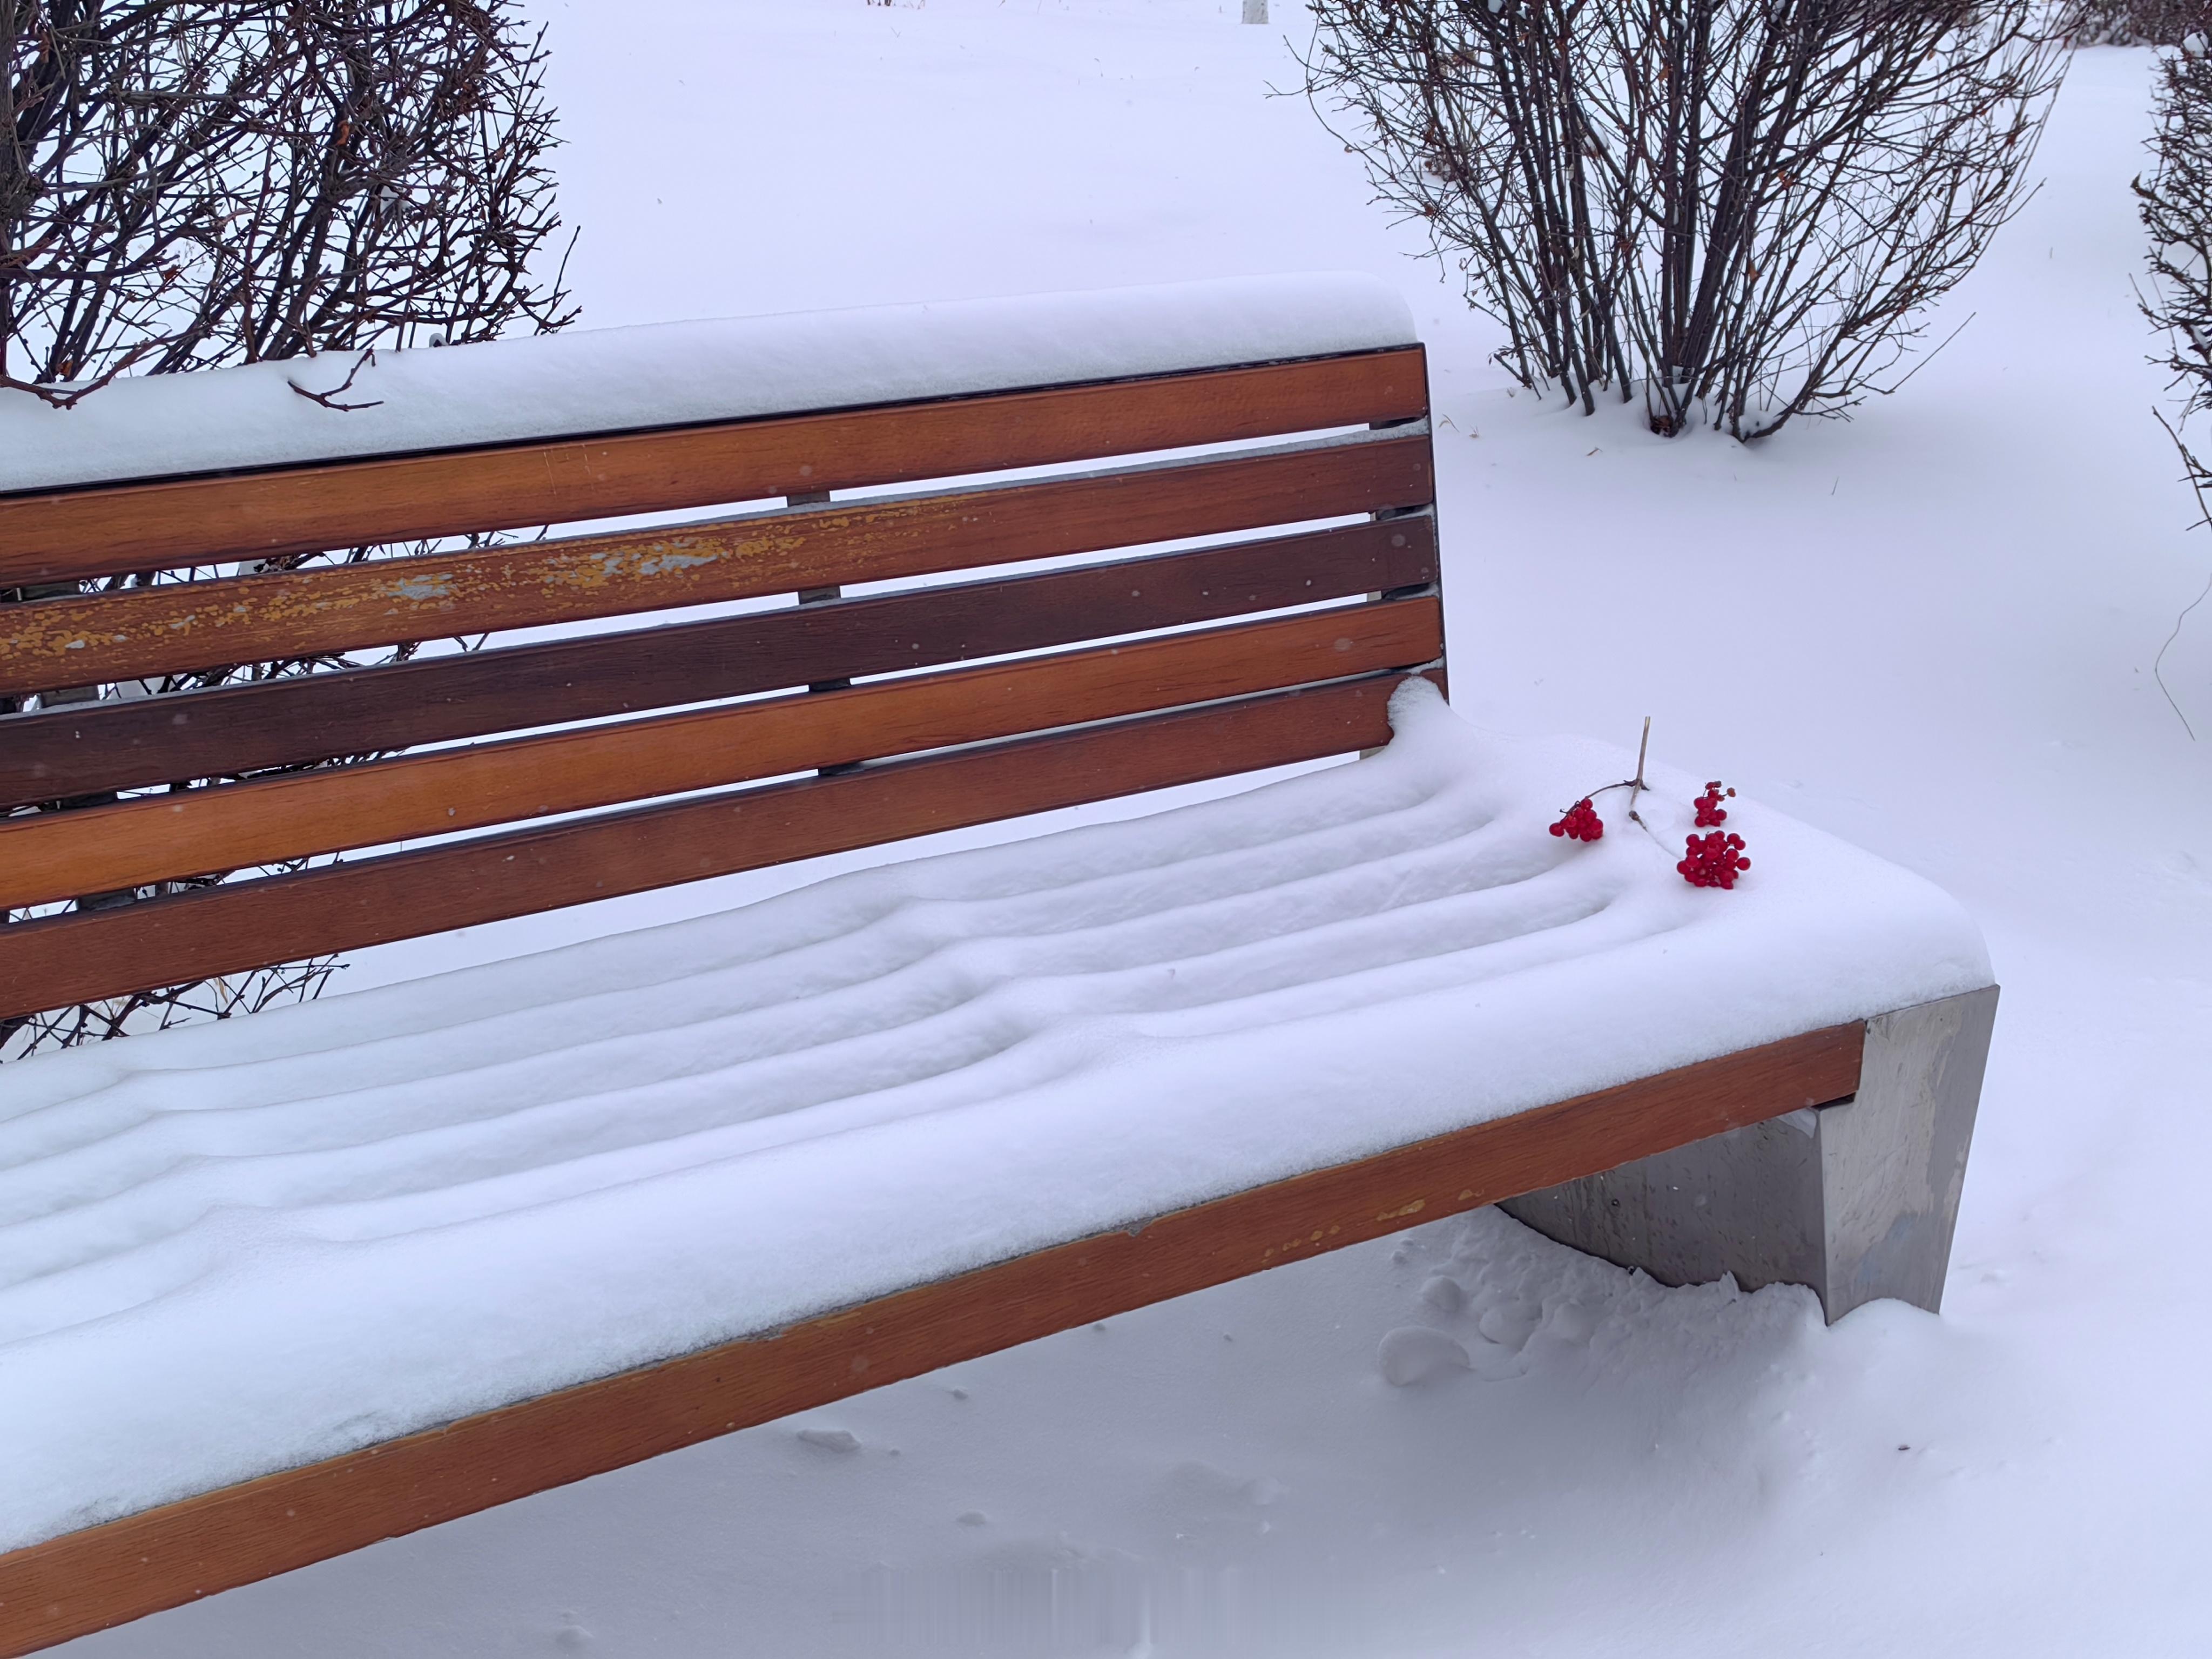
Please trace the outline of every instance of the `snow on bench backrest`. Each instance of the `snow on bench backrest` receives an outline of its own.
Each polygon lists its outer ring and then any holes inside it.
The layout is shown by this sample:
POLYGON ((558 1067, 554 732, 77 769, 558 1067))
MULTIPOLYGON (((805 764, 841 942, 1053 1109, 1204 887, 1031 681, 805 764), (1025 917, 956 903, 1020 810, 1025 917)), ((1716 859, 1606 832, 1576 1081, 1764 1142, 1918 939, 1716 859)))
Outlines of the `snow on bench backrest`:
POLYGON ((0 493, 816 411, 1374 349, 1413 343, 1417 337, 1404 300, 1375 278, 1335 273, 1239 278, 1109 290, 644 325, 379 354, 327 407, 292 388, 329 395, 345 382, 357 359, 344 353, 187 374, 125 379, 64 410, 23 394, 0 395, 0 493))

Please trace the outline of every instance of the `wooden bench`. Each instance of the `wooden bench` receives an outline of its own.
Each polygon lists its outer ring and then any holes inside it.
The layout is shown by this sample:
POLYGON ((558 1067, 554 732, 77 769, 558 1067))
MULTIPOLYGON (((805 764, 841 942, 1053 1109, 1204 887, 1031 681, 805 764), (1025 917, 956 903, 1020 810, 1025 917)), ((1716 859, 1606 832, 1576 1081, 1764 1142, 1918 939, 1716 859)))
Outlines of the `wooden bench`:
MULTIPOLYGON (((206 665, 719 605, 712 615, 208 691, 36 708, 0 719, 0 807, 88 801, 0 820, 0 907, 137 890, 139 901, 46 915, 0 928, 0 1017, 180 983, 887 842, 1386 745, 1391 694, 1411 674, 1444 683, 1444 639, 1425 366, 1418 343, 899 402, 0 495, 0 587, 108 582, 0 609, 0 696, 138 680, 206 665), (134 572, 781 497, 786 504, 727 517, 324 568, 135 586, 134 572), (184 878, 332 852, 390 848, 288 874, 165 892, 184 878), (945 480, 895 497, 846 492, 945 480)), ((1513 1199, 1531 1225, 1664 1277, 1812 1284, 1833 1317, 1874 1295, 1937 1304, 1995 996, 1992 990, 1802 1033, 1285 1178, 805 1319, 35 1541, 0 1557, 0 1655, 32 1650, 922 1371, 1474 1206, 1513 1199)))

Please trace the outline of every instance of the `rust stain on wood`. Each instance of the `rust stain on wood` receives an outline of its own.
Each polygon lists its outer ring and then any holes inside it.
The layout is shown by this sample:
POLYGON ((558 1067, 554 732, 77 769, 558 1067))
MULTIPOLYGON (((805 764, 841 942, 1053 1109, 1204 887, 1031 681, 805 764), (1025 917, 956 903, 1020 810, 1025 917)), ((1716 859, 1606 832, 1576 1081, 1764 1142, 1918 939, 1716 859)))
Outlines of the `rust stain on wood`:
POLYGON ((185 779, 204 779, 622 714, 1059 646, 1436 582, 1436 521, 1419 515, 1300 533, 851 599, 432 657, 325 675, 296 675, 150 699, 142 696, 0 718, 0 808, 185 779))
POLYGON ((1416 437, 1197 461, 1096 476, 942 494, 894 502, 831 507, 301 571, 263 574, 8 606, 0 612, 0 694, 108 680, 790 592, 804 587, 907 577, 1425 503, 1434 491, 1427 439, 1416 437))

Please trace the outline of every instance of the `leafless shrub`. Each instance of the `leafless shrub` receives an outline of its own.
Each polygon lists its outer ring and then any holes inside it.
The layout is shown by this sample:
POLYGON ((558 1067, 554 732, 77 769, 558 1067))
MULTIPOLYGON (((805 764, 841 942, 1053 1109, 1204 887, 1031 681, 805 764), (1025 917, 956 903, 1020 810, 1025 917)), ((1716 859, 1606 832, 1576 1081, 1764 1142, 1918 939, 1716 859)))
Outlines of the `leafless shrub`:
POLYGON ((2070 44, 2078 46, 2172 46, 2205 30, 2208 9, 2204 0, 2078 0, 2069 11, 2067 29, 2070 44))
POLYGON ((1504 323, 1510 341, 1498 359, 1527 386, 1559 390, 1591 411, 1601 390, 1627 400, 1641 391, 1653 429, 1671 434, 1700 417, 1745 441, 1769 435, 1797 415, 1838 415, 1878 390, 1924 326, 1925 308, 1961 277, 2025 198, 2027 169, 2064 64, 2063 30, 2044 0, 1317 0, 1305 90, 1328 118, 1345 111, 1381 200, 1427 222, 1437 253, 1457 258, 1471 302, 1504 323))
POLYGON ((2212 410, 2212 52, 2200 44, 2165 55, 2160 61, 2151 171, 2133 182, 2142 218, 2148 234, 2150 286, 2142 297, 2144 313, 2167 342, 2163 362, 2182 396, 2184 420, 2212 410))
MULTIPOLYGON (((2156 360, 2170 371, 2181 403, 2177 420, 2160 416, 2183 464, 2185 478, 2193 490, 2201 525, 2212 526, 2212 471, 2187 441, 2191 422, 2212 411, 2212 48, 2203 29, 2195 29, 2185 46, 2161 58, 2156 104, 2156 129, 2150 143, 2155 166, 2133 184, 2148 240, 2149 285, 2141 295, 2143 313, 2165 339, 2164 354, 2156 360)), ((2163 679, 2162 663, 2189 612, 2184 612, 2154 664, 2154 678, 2186 726, 2191 724, 2163 679)))
MULTIPOLYGON (((520 329, 556 330, 574 318, 559 273, 542 273, 559 224, 548 156, 554 140, 542 34, 525 28, 509 0, 0 0, 0 392, 68 407, 126 374, 170 373, 258 360, 478 341, 520 329)), ((332 965, 322 960, 0 1024, 0 1059, 207 1016, 219 1018, 319 991, 332 965)), ((82 687, 44 694, 43 704, 144 695, 398 659, 417 649, 410 643, 386 651, 221 667, 124 687, 82 687)), ((359 547, 270 561, 263 568, 356 560, 419 550, 359 547)), ((216 574, 213 568, 106 579, 99 588, 216 574)), ((348 364, 301 392, 337 408, 348 364)), ((1 603, 77 591, 65 584, 0 594, 1 603)), ((151 890, 82 897, 77 908, 131 902, 151 890)))
POLYGON ((532 260, 558 226, 546 157, 554 118, 543 96, 543 41, 523 29, 507 0, 0 0, 0 386, 68 403, 120 372, 162 372, 338 349, 491 338, 520 320, 550 328, 566 320, 563 293, 532 276, 532 260))

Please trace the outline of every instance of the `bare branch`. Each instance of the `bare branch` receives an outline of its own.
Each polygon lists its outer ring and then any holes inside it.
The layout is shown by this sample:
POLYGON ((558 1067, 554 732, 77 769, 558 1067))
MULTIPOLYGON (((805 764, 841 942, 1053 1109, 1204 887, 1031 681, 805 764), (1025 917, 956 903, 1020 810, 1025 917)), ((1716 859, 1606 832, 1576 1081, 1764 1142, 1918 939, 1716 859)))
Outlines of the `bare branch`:
POLYGON ((316 392, 302 386, 295 380, 287 379, 288 386, 297 394, 327 409, 345 411, 382 406, 383 399, 373 399, 349 403, 338 401, 353 386, 362 368, 375 362, 375 350, 366 347, 356 360, 341 384, 327 392, 316 392))

